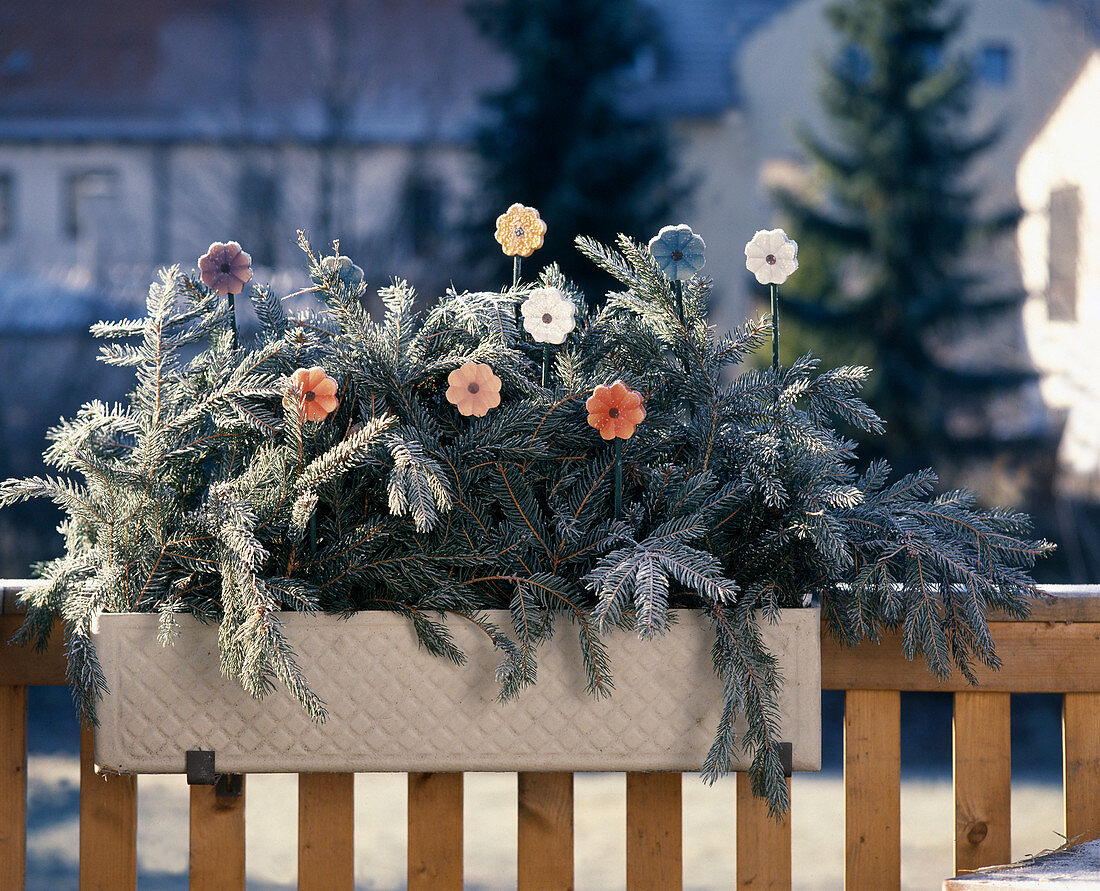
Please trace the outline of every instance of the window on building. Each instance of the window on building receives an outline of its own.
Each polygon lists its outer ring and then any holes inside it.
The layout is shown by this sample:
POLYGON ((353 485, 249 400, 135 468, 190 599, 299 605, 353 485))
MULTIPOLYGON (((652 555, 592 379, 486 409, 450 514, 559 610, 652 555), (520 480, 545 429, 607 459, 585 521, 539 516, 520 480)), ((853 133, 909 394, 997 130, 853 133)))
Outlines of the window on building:
POLYGON ((65 181, 65 198, 63 206, 62 230, 71 238, 75 240, 90 233, 97 227, 107 223, 117 196, 117 173, 110 170, 89 170, 69 174, 65 181))
POLYGON ((402 202, 404 210, 402 220, 408 245, 415 257, 429 256, 437 250, 439 234, 443 223, 444 195, 442 186, 436 176, 426 169, 422 160, 416 158, 407 174, 403 189, 402 202))
POLYGON ((1078 265, 1079 243, 1080 195, 1078 186, 1066 186, 1051 192, 1049 210, 1049 282, 1047 294, 1048 318, 1057 321, 1075 321, 1077 316, 1078 265))
POLYGON ((276 175, 248 166, 241 174, 239 190, 240 224, 240 242, 250 254, 256 266, 276 266, 278 261, 279 217, 279 187, 276 175))
POLYGON ((14 176, 9 172, 0 172, 0 238, 9 238, 14 230, 15 221, 14 192, 14 176))
POLYGON ((1013 75, 1012 66, 1013 58, 1011 49, 1006 43, 990 43, 985 45, 979 50, 976 73, 979 81, 996 86, 1007 86, 1011 81, 1013 75))

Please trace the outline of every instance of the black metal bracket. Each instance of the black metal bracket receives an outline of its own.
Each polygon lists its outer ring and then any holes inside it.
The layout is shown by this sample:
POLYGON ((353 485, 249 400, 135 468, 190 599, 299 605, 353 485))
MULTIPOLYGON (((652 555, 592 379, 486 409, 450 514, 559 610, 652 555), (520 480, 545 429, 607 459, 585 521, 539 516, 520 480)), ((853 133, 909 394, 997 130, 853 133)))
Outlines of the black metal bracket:
POLYGON ((201 785, 214 786, 216 797, 240 797, 243 793, 243 776, 239 774, 218 774, 215 768, 215 752, 204 750, 188 750, 185 755, 187 781, 188 785, 201 785))
POLYGON ((778 745, 778 752, 785 777, 791 777, 793 772, 793 744, 789 742, 780 742, 778 745))
POLYGON ((216 785, 217 775, 215 769, 215 752, 202 750, 188 750, 185 756, 186 772, 188 785, 216 785))

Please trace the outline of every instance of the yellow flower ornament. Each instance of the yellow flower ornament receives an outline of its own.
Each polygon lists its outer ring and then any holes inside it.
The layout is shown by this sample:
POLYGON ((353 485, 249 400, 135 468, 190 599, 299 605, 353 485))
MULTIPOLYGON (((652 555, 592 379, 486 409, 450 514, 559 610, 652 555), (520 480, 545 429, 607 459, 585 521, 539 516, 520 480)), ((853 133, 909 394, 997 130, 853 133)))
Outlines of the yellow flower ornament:
POLYGON ((496 224, 495 238, 502 248, 503 253, 509 256, 530 257, 532 253, 543 245, 544 237, 547 227, 536 209, 515 203, 504 213, 497 217, 496 224))

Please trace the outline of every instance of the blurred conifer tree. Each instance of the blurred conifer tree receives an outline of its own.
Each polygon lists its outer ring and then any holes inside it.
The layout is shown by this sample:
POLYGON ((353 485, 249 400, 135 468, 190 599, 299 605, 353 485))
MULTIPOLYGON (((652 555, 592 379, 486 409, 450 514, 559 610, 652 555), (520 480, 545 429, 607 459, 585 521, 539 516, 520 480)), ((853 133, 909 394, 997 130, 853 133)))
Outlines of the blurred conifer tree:
POLYGON ((814 351, 825 354, 826 364, 856 361, 873 367, 866 399, 887 422, 886 435, 860 442, 863 456, 886 457, 901 472, 925 466, 948 467, 1002 453, 1022 455, 1044 440, 1041 422, 1014 435, 994 430, 994 399, 1018 397, 1035 377, 1020 343, 1017 357, 1010 356, 1013 337, 1019 337, 1023 288, 1001 288, 973 269, 1016 225, 1020 212, 1013 206, 988 215, 978 211, 979 195, 969 174, 972 162, 998 139, 997 129, 974 136, 967 120, 975 76, 967 57, 953 45, 964 22, 964 9, 940 0, 839 0, 826 13, 841 39, 842 50, 825 68, 822 98, 833 131, 826 139, 805 130, 799 135, 815 166, 807 188, 784 188, 776 193, 793 235, 820 269, 810 280, 795 279, 782 293, 790 316, 814 327, 814 351))
POLYGON ((653 118, 627 115, 618 97, 629 85, 631 67, 656 34, 650 15, 634 0, 474 0, 469 9, 478 26, 514 63, 514 77, 509 86, 484 98, 486 120, 476 133, 476 146, 481 164, 476 206, 471 209, 470 254, 487 283, 502 284, 511 280, 511 259, 503 256, 492 239, 495 217, 517 202, 537 208, 548 227, 544 247, 532 257, 523 278, 531 280, 535 269, 556 260, 568 277, 582 287, 590 301, 600 302, 612 279, 585 261, 573 247, 574 236, 585 235, 610 243, 620 231, 646 241, 662 225, 668 224, 673 171, 665 125, 653 118))

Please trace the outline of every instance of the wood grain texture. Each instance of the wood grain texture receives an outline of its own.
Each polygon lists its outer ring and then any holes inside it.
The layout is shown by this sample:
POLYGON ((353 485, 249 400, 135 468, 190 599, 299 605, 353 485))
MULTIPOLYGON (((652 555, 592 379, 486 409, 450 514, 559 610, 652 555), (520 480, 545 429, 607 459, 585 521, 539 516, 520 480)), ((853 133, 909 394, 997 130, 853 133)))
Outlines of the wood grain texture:
POLYGON ((574 789, 573 774, 565 772, 519 772, 518 777, 518 817, 517 884, 519 891, 535 891, 546 888, 569 889, 574 888, 574 789))
POLYGON ((953 767, 955 810, 955 873, 1011 862, 1011 770, 1010 693, 972 691, 954 693, 953 750, 953 767))
POLYGON ((137 777, 130 775, 96 775, 94 768, 94 733, 89 727, 81 727, 79 830, 79 882, 81 891, 124 891, 136 886, 137 777))
MULTIPOLYGON (((1100 623, 1065 624, 1042 622, 992 623, 991 628, 997 652, 1004 664, 999 670, 993 671, 979 665, 973 666, 982 690, 1002 692, 1100 692, 1100 623)), ((856 690, 861 689, 888 690, 958 691, 974 689, 956 670, 947 681, 939 681, 930 675, 923 659, 910 661, 903 656, 898 635, 888 635, 880 645, 865 644, 852 648, 844 648, 826 634, 822 637, 822 689, 856 690)))
POLYGON ((1064 782, 1065 826, 1067 840, 1077 843, 1100 838, 1100 693, 1068 693, 1064 696, 1063 715, 1064 782))
POLYGON ((458 891, 463 888, 463 773, 408 773, 408 891, 458 891))
MULTIPOLYGON (((749 774, 739 771, 736 775, 736 888, 741 889, 790 889, 792 880, 791 837, 790 812, 778 823, 769 816, 766 802, 753 796, 749 774)), ((790 778, 786 783, 790 792, 790 778)))
POLYGON ((192 891, 231 891, 245 888, 245 809, 246 777, 242 777, 241 796, 217 796, 216 786, 190 785, 190 823, 189 886, 192 891))
POLYGON ((866 690, 849 690, 845 696, 844 741, 845 834, 845 888, 854 891, 869 889, 884 891, 900 888, 900 694, 896 691, 866 690))
POLYGON ((628 891, 642 891, 646 889, 669 891, 682 888, 682 775, 677 772, 628 772, 626 776, 626 850, 628 891))
POLYGON ((27 739, 27 688, 23 686, 0 686, 0 888, 20 888, 24 887, 26 863, 27 739))
POLYGON ((8 644, 10 640, 22 625, 24 617, 18 614, 0 615, 0 685, 67 685, 66 660, 64 649, 64 631, 61 623, 55 624, 47 651, 38 654, 33 647, 8 644))
POLYGON ((354 887, 354 774, 348 773, 299 773, 298 795, 298 891, 351 891, 354 887))

